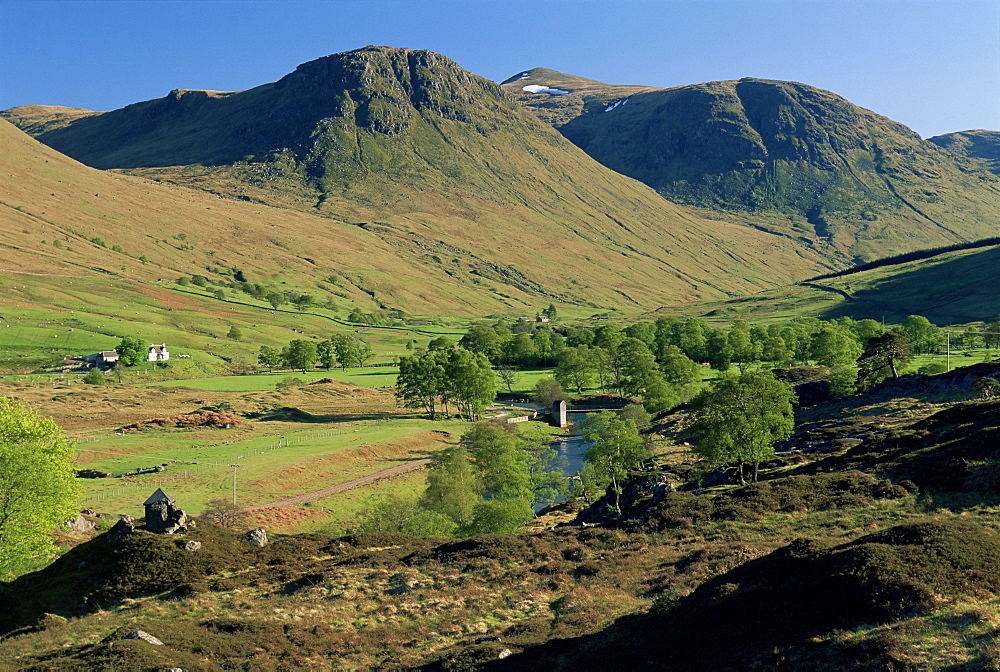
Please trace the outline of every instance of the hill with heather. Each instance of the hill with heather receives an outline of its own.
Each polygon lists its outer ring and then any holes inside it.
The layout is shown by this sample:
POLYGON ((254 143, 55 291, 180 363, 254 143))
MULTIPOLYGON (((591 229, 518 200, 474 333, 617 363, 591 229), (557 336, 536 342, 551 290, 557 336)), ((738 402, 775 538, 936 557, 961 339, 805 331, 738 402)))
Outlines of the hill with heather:
MULTIPOLYGON (((445 57, 429 52, 371 47, 307 62, 277 82, 242 92, 173 91, 169 96, 104 113, 34 106, 11 109, 3 115, 53 148, 90 166, 200 189, 222 196, 216 207, 258 212, 267 204, 308 225, 284 232, 280 242, 311 266, 306 275, 353 274, 376 304, 411 311, 494 312, 498 309, 522 310, 525 303, 553 301, 586 306, 645 307, 760 291, 831 267, 820 255, 795 241, 668 203, 644 185, 605 168, 518 106, 496 84, 466 72, 445 57), (361 244, 348 268, 323 253, 328 238, 373 240, 371 247, 361 244), (424 282, 381 269, 391 260, 423 269, 424 282)), ((248 265, 237 259, 245 247, 222 244, 229 265, 248 265)), ((60 204, 80 203, 104 221, 94 196, 60 204)), ((5 172, 6 180, 30 182, 23 167, 5 172)), ((52 213, 44 199, 17 205, 52 213)), ((177 222, 198 239, 198 222, 177 222)), ((258 246, 275 232, 250 235, 258 246)), ((268 266, 265 254, 253 263, 268 266)))
POLYGON ((516 74, 502 85, 524 105, 605 166, 640 180, 673 201, 748 215, 744 223, 802 239, 823 248, 824 253, 851 262, 993 235, 1000 220, 1000 182, 977 162, 929 143, 901 124, 854 105, 831 92, 798 83, 748 78, 658 89, 649 87, 608 85, 540 68, 516 74))

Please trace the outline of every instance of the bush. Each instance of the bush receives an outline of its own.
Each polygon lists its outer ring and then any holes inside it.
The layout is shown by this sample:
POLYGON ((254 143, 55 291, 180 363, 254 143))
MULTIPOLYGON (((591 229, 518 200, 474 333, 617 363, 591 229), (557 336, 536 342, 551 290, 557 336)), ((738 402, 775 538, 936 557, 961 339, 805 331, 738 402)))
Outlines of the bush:
POLYGON ((275 389, 284 389, 288 387, 297 386, 302 386, 306 384, 304 380, 298 377, 285 377, 275 385, 275 389))
POLYGON ((83 382, 87 384, 101 386, 106 385, 106 379, 104 373, 96 366, 89 370, 89 371, 83 378, 83 382))

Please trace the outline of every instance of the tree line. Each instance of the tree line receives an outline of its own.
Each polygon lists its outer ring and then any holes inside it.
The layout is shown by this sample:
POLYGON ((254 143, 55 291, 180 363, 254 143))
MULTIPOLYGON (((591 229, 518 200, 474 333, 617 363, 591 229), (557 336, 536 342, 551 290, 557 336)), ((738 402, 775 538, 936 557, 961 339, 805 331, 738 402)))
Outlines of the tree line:
POLYGON ((374 355, 370 345, 362 339, 352 337, 346 334, 336 334, 327 339, 319 342, 309 339, 294 339, 281 349, 270 346, 261 346, 258 355, 258 363, 267 367, 270 373, 275 368, 287 368, 304 372, 318 365, 328 370, 336 366, 345 368, 362 366, 374 355))

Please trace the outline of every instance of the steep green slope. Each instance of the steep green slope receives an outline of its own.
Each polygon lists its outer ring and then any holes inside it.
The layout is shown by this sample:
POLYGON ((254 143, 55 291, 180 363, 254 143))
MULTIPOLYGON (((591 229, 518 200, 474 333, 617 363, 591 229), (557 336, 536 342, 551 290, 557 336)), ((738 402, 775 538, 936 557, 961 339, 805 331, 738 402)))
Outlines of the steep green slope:
POLYGON ((975 162, 945 151, 898 123, 853 105, 835 94, 798 83, 747 78, 664 89, 612 86, 540 69, 522 72, 502 85, 527 107, 604 165, 644 182, 671 200, 705 207, 770 216, 766 220, 749 218, 746 223, 800 237, 822 246, 826 253, 861 262, 904 251, 994 235, 1000 222, 1000 182, 975 162), (561 90, 566 93, 531 92, 538 87, 561 90))
POLYGON ((971 130, 942 135, 928 138, 930 142, 968 158, 977 159, 983 161, 992 173, 1000 174, 1000 131, 976 130, 971 130))
MULTIPOLYGON (((643 185, 603 167, 509 99, 496 84, 466 72, 446 58, 430 52, 370 47, 310 61, 275 83, 236 93, 177 91, 166 97, 98 115, 36 107, 10 109, 4 115, 51 146, 95 167, 121 169, 242 199, 304 211, 360 228, 394 256, 430 267, 446 285, 460 284, 470 296, 462 312, 477 312, 488 303, 518 309, 525 297, 583 305, 643 307, 754 292, 812 274, 830 263, 788 238, 729 223, 670 204, 643 185)), ((408 308, 392 297, 415 290, 394 274, 372 273, 369 284, 375 300, 408 308)), ((293 241, 307 248, 326 234, 325 222, 293 241)), ((430 281, 418 289, 423 303, 431 303, 439 285, 430 281)))

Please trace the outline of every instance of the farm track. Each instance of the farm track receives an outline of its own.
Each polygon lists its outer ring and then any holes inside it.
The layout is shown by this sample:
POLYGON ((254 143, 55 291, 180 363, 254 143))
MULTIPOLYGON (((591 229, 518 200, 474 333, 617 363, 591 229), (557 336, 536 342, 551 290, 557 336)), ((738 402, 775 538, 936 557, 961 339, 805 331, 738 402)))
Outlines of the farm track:
POLYGON ((302 505, 309 501, 329 496, 362 485, 410 471, 431 463, 431 458, 423 458, 385 469, 369 475, 354 479, 335 485, 275 502, 249 507, 243 510, 252 511, 274 507, 281 507, 302 505))

